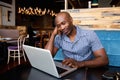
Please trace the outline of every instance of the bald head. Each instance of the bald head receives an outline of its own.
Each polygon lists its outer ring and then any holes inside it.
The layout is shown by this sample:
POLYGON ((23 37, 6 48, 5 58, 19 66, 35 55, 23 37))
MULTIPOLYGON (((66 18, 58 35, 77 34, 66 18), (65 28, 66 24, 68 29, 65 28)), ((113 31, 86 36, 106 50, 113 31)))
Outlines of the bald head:
POLYGON ((55 19, 55 24, 57 21, 58 20, 61 18, 63 18, 67 20, 68 21, 72 21, 72 19, 71 15, 67 12, 62 12, 58 13, 55 19))
POLYGON ((56 17, 58 16, 62 16, 60 15, 67 17, 68 18, 72 18, 70 14, 67 12, 61 12, 59 13, 58 13, 56 17))

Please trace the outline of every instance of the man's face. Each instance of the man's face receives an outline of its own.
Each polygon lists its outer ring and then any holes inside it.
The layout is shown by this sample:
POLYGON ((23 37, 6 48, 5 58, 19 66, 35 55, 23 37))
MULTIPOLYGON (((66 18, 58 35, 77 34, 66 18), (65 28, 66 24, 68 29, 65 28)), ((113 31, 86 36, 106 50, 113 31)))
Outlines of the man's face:
POLYGON ((73 28, 72 20, 68 18, 67 19, 65 15, 59 15, 58 17, 57 15, 56 22, 56 27, 59 29, 57 30, 64 34, 69 35, 71 32, 73 28))

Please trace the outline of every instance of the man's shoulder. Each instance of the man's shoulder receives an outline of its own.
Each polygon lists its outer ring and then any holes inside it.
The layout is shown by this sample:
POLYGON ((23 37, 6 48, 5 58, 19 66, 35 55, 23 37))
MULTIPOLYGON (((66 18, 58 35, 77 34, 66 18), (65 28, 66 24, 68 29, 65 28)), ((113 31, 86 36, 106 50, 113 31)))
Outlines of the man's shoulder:
POLYGON ((93 34, 95 32, 93 30, 85 29, 78 26, 76 26, 78 31, 83 34, 93 34))

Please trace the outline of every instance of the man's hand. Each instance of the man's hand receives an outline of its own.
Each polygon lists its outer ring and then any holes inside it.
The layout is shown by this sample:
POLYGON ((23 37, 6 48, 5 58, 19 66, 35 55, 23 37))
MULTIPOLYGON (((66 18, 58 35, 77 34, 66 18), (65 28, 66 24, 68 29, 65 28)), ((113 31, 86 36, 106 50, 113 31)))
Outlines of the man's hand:
POLYGON ((84 67, 85 63, 84 65, 84 62, 80 62, 70 58, 63 60, 62 64, 64 65, 68 65, 70 67, 79 68, 84 67))
POLYGON ((61 32, 60 31, 56 26, 52 34, 55 35, 59 34, 60 36, 61 32))
POLYGON ((55 35, 59 34, 58 33, 58 30, 56 26, 52 34, 55 35))

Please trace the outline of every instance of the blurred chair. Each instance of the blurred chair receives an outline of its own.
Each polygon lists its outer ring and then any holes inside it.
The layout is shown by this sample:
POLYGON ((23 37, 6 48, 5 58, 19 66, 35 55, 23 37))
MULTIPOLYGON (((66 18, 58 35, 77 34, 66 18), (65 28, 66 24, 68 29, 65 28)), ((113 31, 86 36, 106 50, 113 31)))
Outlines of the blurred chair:
POLYGON ((40 40, 41 41, 36 41, 35 43, 35 47, 39 47, 42 48, 42 41, 40 40))
POLYGON ((43 46, 42 45, 42 41, 43 35, 40 33, 38 33, 36 38, 39 37, 39 40, 36 40, 35 43, 35 47, 39 47, 42 48, 43 46))
POLYGON ((45 30, 41 30, 39 33, 40 40, 35 42, 35 47, 38 47, 43 48, 44 46, 43 40, 46 35, 47 32, 45 30))
POLYGON ((40 40, 36 42, 35 43, 35 47, 39 47, 44 48, 44 47, 49 40, 51 36, 52 32, 53 31, 48 31, 42 30, 40 33, 40 40))
POLYGON ((23 47, 23 45, 25 41, 26 37, 23 35, 19 36, 19 37, 17 41, 17 45, 15 46, 8 46, 8 58, 7 65, 9 62, 11 57, 12 58, 13 58, 15 62, 15 58, 18 58, 18 62, 20 65, 20 58, 23 57, 24 57, 25 62, 26 60, 25 53, 23 47))
POLYGON ((49 40, 51 36, 52 32, 53 31, 47 31, 45 35, 43 35, 43 40, 42 38, 43 46, 44 48, 45 46, 49 40))

